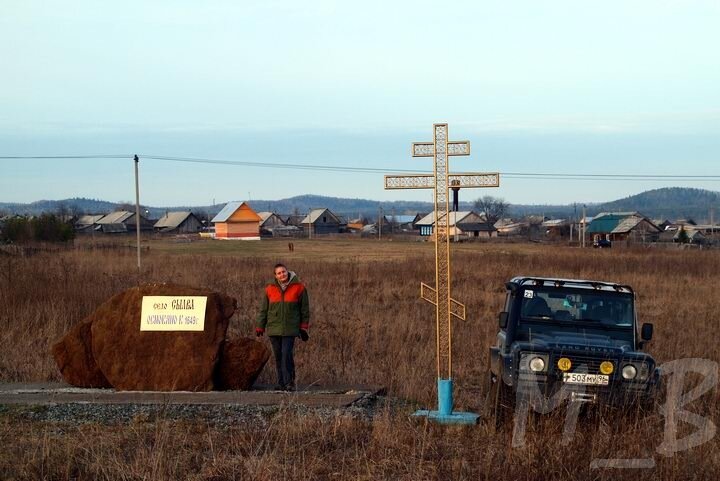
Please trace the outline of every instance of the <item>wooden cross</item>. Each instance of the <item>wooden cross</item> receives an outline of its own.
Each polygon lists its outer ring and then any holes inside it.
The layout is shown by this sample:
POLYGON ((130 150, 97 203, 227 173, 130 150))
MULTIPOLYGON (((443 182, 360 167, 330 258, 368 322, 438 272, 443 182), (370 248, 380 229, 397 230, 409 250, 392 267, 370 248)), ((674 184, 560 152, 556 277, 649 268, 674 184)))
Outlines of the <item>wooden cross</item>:
POLYGON ((435 288, 421 282, 421 298, 435 305, 437 323, 436 332, 437 366, 438 379, 452 379, 452 343, 451 316, 465 321, 465 306, 451 297, 450 240, 448 233, 450 212, 448 193, 450 188, 489 187, 499 187, 499 173, 449 173, 448 156, 470 155, 470 141, 448 141, 448 125, 443 123, 433 125, 434 137, 433 142, 417 142, 412 144, 412 157, 434 157, 434 174, 402 175, 385 175, 385 189, 417 189, 434 188, 435 247, 436 273, 435 288))

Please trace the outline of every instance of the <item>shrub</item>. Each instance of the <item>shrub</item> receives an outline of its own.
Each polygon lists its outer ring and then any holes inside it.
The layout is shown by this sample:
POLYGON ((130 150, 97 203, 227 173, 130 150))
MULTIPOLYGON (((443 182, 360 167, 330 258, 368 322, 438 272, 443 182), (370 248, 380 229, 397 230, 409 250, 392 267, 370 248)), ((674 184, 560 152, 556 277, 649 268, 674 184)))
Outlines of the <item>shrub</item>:
POLYGON ((18 217, 10 219, 6 221, 0 234, 0 241, 21 244, 29 243, 33 241, 44 242, 66 242, 73 239, 75 234, 72 225, 62 222, 61 219, 51 214, 45 214, 31 219, 18 217))

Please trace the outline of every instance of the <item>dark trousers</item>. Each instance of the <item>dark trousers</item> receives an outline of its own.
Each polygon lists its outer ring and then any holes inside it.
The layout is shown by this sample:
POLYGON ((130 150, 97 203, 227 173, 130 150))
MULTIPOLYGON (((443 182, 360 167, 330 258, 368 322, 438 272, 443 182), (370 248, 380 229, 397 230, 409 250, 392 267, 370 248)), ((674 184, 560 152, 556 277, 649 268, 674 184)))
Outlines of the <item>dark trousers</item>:
POLYGON ((293 353, 294 344, 295 340, 295 336, 269 336, 275 358, 278 383, 282 388, 289 387, 294 387, 295 383, 295 369, 293 353))

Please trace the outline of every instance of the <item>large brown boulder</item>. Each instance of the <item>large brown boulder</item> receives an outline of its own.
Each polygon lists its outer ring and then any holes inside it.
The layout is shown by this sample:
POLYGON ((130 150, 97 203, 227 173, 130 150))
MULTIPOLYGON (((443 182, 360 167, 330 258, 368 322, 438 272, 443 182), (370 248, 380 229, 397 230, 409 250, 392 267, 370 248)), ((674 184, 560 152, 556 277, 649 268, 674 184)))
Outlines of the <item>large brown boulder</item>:
POLYGON ((222 390, 247 390, 253 385, 270 356, 270 351, 266 345, 250 338, 237 338, 231 340, 227 340, 223 343, 219 360, 215 375, 215 388, 222 390))
POLYGON ((147 285, 124 291, 104 303, 88 318, 92 323, 92 352, 97 364, 111 385, 119 390, 208 391, 213 389, 213 375, 230 318, 236 309, 236 300, 223 294, 204 289, 172 285, 147 285), (140 331, 142 296, 208 296, 203 331, 140 331))
POLYGON ((91 320, 87 319, 77 324, 52 346, 52 354, 65 381, 73 386, 89 388, 102 388, 111 386, 95 361, 92 351, 92 345, 91 320))

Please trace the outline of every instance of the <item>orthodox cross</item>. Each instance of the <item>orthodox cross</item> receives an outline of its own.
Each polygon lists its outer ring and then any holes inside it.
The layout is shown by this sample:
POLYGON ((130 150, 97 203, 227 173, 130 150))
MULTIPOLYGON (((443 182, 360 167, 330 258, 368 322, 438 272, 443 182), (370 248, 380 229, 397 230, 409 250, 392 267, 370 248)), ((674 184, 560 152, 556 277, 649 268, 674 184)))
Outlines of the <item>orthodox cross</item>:
POLYGON ((449 173, 448 156, 470 155, 470 141, 448 141, 448 124, 433 124, 434 140, 430 142, 416 142, 412 144, 412 157, 434 157, 434 174, 401 175, 385 175, 385 189, 434 189, 435 276, 435 288, 421 282, 421 298, 436 306, 436 339, 438 379, 452 380, 452 316, 465 321, 465 306, 451 297, 451 285, 449 221, 450 212, 448 191, 453 188, 492 187, 499 187, 499 173, 449 173))

